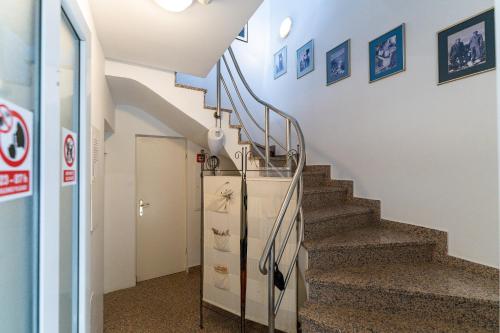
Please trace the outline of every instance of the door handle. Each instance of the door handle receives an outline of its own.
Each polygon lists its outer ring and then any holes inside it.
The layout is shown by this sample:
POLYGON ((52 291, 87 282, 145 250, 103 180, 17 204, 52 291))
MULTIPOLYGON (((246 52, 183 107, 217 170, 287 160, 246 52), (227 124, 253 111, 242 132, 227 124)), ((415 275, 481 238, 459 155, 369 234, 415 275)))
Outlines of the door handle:
POLYGON ((150 203, 146 203, 141 199, 140 198, 139 205, 139 215, 141 218, 144 214, 144 208, 146 208, 150 207, 150 203))

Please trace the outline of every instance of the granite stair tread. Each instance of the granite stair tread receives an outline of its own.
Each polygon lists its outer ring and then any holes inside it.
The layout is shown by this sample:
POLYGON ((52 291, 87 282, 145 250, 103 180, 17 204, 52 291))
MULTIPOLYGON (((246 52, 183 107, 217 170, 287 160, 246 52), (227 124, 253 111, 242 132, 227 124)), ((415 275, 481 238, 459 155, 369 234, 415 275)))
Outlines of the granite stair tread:
POLYGON ((401 231, 376 224, 375 225, 351 230, 341 231, 332 236, 317 240, 312 240, 304 242, 305 248, 310 251, 321 250, 319 251, 329 250, 370 247, 374 248, 379 247, 387 247, 429 244, 434 244, 434 241, 413 235, 410 233, 401 231))
POLYGON ((321 171, 313 170, 305 170, 302 172, 303 176, 317 176, 326 178, 325 172, 321 171))
MULTIPOLYGON (((305 223, 316 223, 326 221, 340 217, 342 217, 372 213, 373 211, 371 208, 353 204, 345 203, 347 204, 336 205, 304 211, 304 219, 305 223)), ((304 189, 304 193, 307 191, 304 189)))
POLYGON ((485 276, 435 262, 412 264, 371 264, 355 267, 344 267, 330 271, 326 271, 315 269, 308 270, 306 276, 307 282, 321 285, 340 286, 371 290, 382 290, 412 296, 419 296, 426 295, 441 298, 450 298, 473 301, 479 304, 486 304, 494 306, 499 306, 499 284, 497 279, 489 278, 485 276))
POLYGON ((434 332, 445 333, 467 332, 472 333, 479 333, 494 332, 485 328, 475 327, 464 323, 460 324, 444 320, 439 320, 435 318, 427 318, 410 314, 392 313, 375 309, 366 310, 344 306, 344 307, 332 305, 306 302, 299 312, 299 316, 303 325, 314 325, 314 332, 347 332, 351 333, 358 332, 410 333, 430 333, 434 332))
POLYGON ((343 192, 347 191, 346 187, 337 185, 330 185, 326 186, 322 186, 304 187, 303 191, 304 195, 311 194, 324 193, 339 192, 343 192))

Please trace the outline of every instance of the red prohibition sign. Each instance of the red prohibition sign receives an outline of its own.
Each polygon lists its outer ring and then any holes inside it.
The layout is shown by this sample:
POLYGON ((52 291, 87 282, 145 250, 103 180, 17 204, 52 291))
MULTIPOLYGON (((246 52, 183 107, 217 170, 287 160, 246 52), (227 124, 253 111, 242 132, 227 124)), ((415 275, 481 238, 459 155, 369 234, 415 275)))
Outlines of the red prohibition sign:
POLYGON ((75 161, 75 141, 72 135, 68 134, 65 138, 64 143, 64 156, 66 164, 70 167, 72 167, 75 161), (71 154, 69 157, 68 154, 67 154, 70 142, 72 145, 71 149, 71 154))
POLYGON ((8 108, 5 104, 0 104, 0 119, 4 118, 5 129, 2 129, 2 127, 0 127, 0 133, 8 133, 11 129, 14 121, 13 120, 12 113, 13 111, 8 108), (8 118, 10 118, 11 119, 10 124, 8 122, 8 118))
MULTIPOLYGON (((5 163, 11 167, 17 167, 23 164, 27 157, 30 149, 30 137, 27 125, 25 121, 20 114, 15 111, 11 110, 10 111, 12 118, 16 118, 22 126, 26 136, 26 146, 22 157, 18 161, 14 161, 9 158, 5 153, 1 147, 1 144, 0 147, 0 156, 5 162, 5 163)), ((14 120, 13 120, 11 125, 11 129, 13 126, 14 120)))

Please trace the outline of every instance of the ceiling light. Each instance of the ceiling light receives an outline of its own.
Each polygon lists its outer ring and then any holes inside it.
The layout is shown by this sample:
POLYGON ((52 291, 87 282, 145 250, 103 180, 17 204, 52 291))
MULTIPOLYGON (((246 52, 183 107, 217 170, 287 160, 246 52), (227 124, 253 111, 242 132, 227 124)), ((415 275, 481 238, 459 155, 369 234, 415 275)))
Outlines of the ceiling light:
POLYGON ((286 38, 290 32, 291 30, 292 25, 292 21, 290 17, 286 17, 282 22, 280 26, 280 37, 282 38, 286 38))
POLYGON ((163 8, 168 11, 175 12, 181 12, 187 9, 192 4, 193 0, 155 0, 157 4, 163 8))

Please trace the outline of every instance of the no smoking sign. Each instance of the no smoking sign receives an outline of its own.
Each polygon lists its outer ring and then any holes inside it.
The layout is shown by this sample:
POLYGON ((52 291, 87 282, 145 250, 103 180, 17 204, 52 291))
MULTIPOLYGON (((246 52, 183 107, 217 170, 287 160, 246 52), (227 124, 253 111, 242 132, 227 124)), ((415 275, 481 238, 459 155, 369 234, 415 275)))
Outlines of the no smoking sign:
POLYGON ((62 186, 75 185, 77 182, 77 157, 78 155, 77 134, 65 128, 62 128, 62 186))
POLYGON ((33 150, 32 146, 33 138, 33 113, 13 103, 0 99, 0 202, 12 200, 32 195, 32 182, 33 150))

